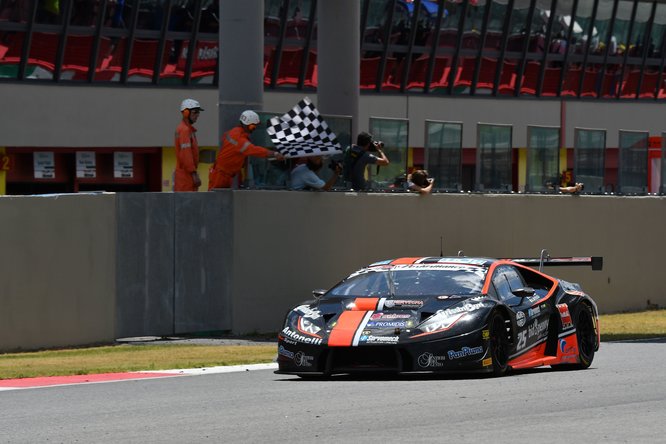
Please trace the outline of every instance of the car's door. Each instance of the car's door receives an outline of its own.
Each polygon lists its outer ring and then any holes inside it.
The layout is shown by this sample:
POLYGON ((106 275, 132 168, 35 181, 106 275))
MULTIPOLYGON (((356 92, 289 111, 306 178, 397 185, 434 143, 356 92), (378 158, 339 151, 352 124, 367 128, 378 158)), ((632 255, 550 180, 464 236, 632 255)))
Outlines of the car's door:
POLYGON ((550 312, 547 303, 538 303, 545 294, 543 288, 534 288, 529 285, 530 278, 526 283, 525 273, 530 274, 528 270, 518 270, 512 265, 503 265, 496 268, 492 277, 493 288, 497 298, 509 307, 514 317, 516 331, 514 344, 515 348, 511 357, 521 354, 546 340, 548 335, 550 312))

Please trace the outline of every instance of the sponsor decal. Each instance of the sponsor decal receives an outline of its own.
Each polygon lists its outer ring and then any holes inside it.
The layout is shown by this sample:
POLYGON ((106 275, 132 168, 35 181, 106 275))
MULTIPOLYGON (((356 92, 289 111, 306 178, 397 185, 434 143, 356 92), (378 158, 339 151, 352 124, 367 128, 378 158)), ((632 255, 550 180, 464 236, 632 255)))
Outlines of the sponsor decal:
POLYGON ((370 319, 373 321, 378 320, 386 320, 403 319, 407 319, 411 317, 411 315, 407 313, 391 313, 375 312, 377 313, 373 313, 370 319))
POLYGON ((425 352, 419 356, 417 361, 419 366, 424 368, 431 367, 444 367, 445 356, 436 356, 429 352, 425 352))
POLYGON ((486 367, 492 366, 492 358, 487 358, 483 360, 482 363, 483 366, 486 367))
POLYGON ((573 296, 586 296, 586 293, 582 291, 574 290, 565 290, 566 293, 573 296))
POLYGON ((454 350, 450 350, 447 352, 449 359, 453 360, 454 359, 458 359, 483 353, 483 348, 481 345, 476 347, 462 347, 462 349, 458 351, 454 350))
POLYGON ((569 345, 565 339, 560 339, 559 342, 559 346, 561 354, 565 355, 574 354, 576 353, 576 349, 573 345, 569 345))
POLYGON ((286 349, 284 346, 280 345, 278 352, 279 355, 284 356, 290 359, 293 359, 294 357, 294 353, 286 349))
POLYGON ((542 335, 548 329, 549 319, 546 319, 539 323, 536 319, 530 326, 529 324, 527 332, 529 338, 542 335))
POLYGON ((527 297, 527 299, 530 303, 534 303, 541 299, 543 297, 539 295, 535 295, 527 297))
POLYGON ((520 311, 519 310, 516 314, 516 320, 517 324, 519 327, 523 327, 524 326, 526 322, 526 318, 524 312, 520 311))
POLYGON ((534 317, 539 315, 541 311, 540 307, 538 305, 537 307, 533 307, 528 309, 528 316, 530 317, 534 317))
POLYGON ((289 327, 285 327, 282 331, 282 334, 296 341, 308 344, 317 345, 322 345, 322 338, 309 337, 305 336, 293 331, 289 327))
POLYGON ((297 343, 297 342, 281 335, 278 338, 278 340, 287 344, 292 345, 296 345, 297 343))
POLYGON ((385 301, 385 307, 390 308, 397 307, 414 308, 418 308, 423 307, 424 301, 420 300, 389 300, 391 299, 385 301))
POLYGON ((557 304, 557 306, 562 324, 562 328, 567 329, 573 327, 573 324, 571 316, 569 312, 568 305, 566 304, 557 304))
POLYGON ((487 340, 491 337, 490 336, 489 330, 482 330, 482 338, 483 340, 487 340))
POLYGON ((445 295, 444 295, 437 296, 437 299, 440 300, 445 300, 449 299, 450 296, 445 295))
POLYGON ((295 354, 293 358, 296 365, 300 367, 310 367, 312 366, 312 362, 314 358, 315 357, 306 355, 301 351, 300 351, 295 354))
POLYGON ((361 336, 360 341, 368 343, 397 343, 399 339, 397 336, 380 336, 368 335, 365 335, 361 336))
POLYGON ((368 326, 367 327, 390 328, 402 328, 407 326, 407 322, 403 321, 369 321, 366 325, 368 326))
POLYGON ((300 306, 295 308, 295 311, 299 312, 301 314, 305 317, 314 320, 319 319, 322 315, 318 309, 312 309, 310 306, 306 305, 302 305, 300 306))
POLYGON ((480 309, 484 307, 484 303, 469 304, 471 303, 466 303, 461 306, 438 311, 438 313, 441 312, 446 315, 449 316, 461 313, 466 313, 474 311, 480 309))

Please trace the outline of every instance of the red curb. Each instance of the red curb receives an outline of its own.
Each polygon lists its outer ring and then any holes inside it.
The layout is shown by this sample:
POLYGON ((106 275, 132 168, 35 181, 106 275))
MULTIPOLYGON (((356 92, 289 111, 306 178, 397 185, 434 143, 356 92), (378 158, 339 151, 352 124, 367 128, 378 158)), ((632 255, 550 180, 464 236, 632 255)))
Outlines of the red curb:
POLYGON ((72 384, 79 384, 118 381, 125 380, 140 379, 179 376, 179 373, 162 373, 140 372, 138 373, 112 373, 85 375, 57 376, 0 380, 0 388, 28 388, 72 384))

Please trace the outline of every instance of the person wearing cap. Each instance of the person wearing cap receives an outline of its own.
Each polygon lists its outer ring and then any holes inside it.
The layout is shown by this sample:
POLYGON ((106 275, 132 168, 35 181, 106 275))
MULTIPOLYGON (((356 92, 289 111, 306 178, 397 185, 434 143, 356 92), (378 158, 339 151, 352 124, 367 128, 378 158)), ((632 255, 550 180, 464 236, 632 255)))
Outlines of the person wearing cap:
POLYGON ((383 142, 373 140, 373 136, 366 132, 360 132, 357 137, 357 143, 346 149, 344 155, 344 164, 343 168, 345 181, 355 190, 364 190, 368 188, 368 182, 365 178, 365 174, 367 165, 375 165, 384 166, 389 165, 390 161, 383 151, 384 146, 383 142))
POLYGON ((221 140, 221 147, 216 157, 215 163, 209 172, 209 182, 208 189, 211 190, 217 188, 231 188, 235 177, 239 174, 247 157, 274 158, 282 161, 285 158, 278 152, 269 150, 269 149, 252 144, 249 138, 250 134, 256 129, 260 122, 259 116, 255 111, 247 110, 241 114, 239 121, 239 125, 224 133, 221 140))
POLYGON ((201 183, 197 170, 199 161, 199 153, 198 144, 196 136, 196 129, 193 125, 197 120, 201 111, 203 111, 198 101, 191 99, 186 99, 181 102, 180 108, 182 119, 177 128, 175 134, 176 168, 174 176, 174 191, 178 192, 183 191, 197 191, 201 183))

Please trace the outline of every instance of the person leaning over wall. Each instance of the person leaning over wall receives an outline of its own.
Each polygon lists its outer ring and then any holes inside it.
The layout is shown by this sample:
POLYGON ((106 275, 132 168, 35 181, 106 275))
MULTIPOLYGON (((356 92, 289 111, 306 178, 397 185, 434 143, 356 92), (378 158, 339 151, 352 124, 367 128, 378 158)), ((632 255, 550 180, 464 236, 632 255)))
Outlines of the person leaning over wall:
POLYGON ((326 182, 319 177, 317 173, 323 168, 323 160, 322 156, 311 156, 297 164, 291 172, 291 188, 294 190, 311 190, 328 191, 337 181, 342 172, 342 166, 336 162, 332 162, 329 166, 334 172, 326 182))
POLYGON ((428 176, 428 172, 425 170, 414 170, 408 177, 407 182, 407 186, 410 191, 416 192, 423 195, 431 193, 433 187, 434 179, 429 177, 428 176))

